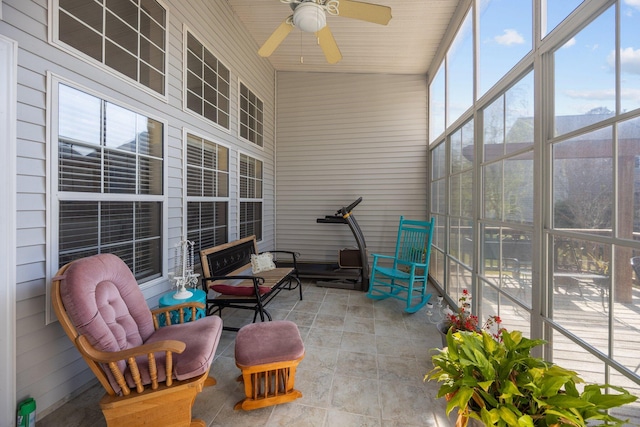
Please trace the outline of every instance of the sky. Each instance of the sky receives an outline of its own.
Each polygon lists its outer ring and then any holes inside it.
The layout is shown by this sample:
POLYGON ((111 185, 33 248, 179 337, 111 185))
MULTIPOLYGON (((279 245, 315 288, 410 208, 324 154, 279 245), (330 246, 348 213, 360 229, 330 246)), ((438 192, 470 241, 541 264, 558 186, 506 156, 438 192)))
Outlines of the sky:
MULTIPOLYGON (((609 8, 554 52, 555 115, 582 115, 594 109, 616 111, 616 60, 615 29, 616 5, 609 8)), ((479 96, 481 96, 533 48, 533 0, 480 0, 479 5, 480 24, 479 49, 479 96)), ((640 0, 621 0, 620 6, 620 107, 622 112, 640 108, 640 13, 640 0)), ((471 16, 468 16, 458 33, 448 57, 449 125, 471 106, 472 70, 471 16)), ((547 33, 551 33, 573 10, 581 4, 583 0, 549 0, 546 7, 547 33)), ((439 91, 432 85, 436 96, 442 96, 439 91)), ((442 131, 441 126, 435 126, 436 132, 442 131)))

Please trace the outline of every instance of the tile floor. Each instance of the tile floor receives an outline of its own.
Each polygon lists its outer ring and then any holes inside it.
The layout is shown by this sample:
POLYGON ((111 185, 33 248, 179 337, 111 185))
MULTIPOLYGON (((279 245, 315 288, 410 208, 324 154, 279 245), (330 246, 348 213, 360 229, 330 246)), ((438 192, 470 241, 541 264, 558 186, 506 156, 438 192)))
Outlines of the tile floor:
MULTIPOLYGON (((290 319, 298 325, 305 344, 306 354, 297 371, 296 388, 303 392, 303 397, 291 403, 250 411, 234 411, 233 405, 243 398, 243 387, 236 379, 240 372, 234 364, 234 346, 235 332, 223 332, 210 374, 218 380, 216 386, 206 388, 197 398, 193 410, 193 417, 202 419, 211 427, 258 426, 371 427, 451 426, 455 423, 444 415, 444 399, 436 399, 437 383, 423 383, 422 379, 430 364, 430 349, 440 346, 440 337, 434 326, 427 321, 424 310, 415 314, 407 314, 402 309, 402 303, 396 300, 374 301, 367 298, 363 292, 319 287, 306 282, 303 286, 304 300, 298 301, 298 291, 283 291, 268 307, 274 319, 290 319)), ((38 427, 61 426, 104 426, 105 422, 97 404, 104 391, 96 384, 37 422, 38 427)), ((226 310, 223 314, 224 324, 240 326, 252 320, 248 310, 226 310)))

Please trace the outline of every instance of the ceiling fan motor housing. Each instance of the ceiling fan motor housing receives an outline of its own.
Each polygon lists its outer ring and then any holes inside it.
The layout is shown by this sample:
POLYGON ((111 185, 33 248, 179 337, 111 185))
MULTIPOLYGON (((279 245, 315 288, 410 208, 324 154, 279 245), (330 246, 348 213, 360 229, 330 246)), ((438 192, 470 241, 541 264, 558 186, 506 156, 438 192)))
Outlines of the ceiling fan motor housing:
POLYGON ((317 32, 326 26, 326 17, 325 12, 322 6, 312 1, 307 1, 299 4, 295 7, 293 15, 293 22, 296 27, 303 31, 313 33, 317 32))
POLYGON ((391 7, 379 5, 353 0, 279 0, 283 3, 288 3, 293 13, 282 22, 263 44, 257 52, 261 57, 269 57, 295 27, 305 32, 314 33, 328 63, 335 64, 343 58, 331 31, 326 22, 326 14, 351 18, 386 26, 391 18, 391 7))

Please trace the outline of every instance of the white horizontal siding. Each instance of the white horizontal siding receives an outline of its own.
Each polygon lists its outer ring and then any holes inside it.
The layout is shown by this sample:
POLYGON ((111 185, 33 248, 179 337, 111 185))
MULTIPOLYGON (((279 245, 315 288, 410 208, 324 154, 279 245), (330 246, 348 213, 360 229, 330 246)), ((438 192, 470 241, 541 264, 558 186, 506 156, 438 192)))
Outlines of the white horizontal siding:
MULTIPOLYGON (((39 419, 48 413, 94 378, 58 324, 46 324, 47 264, 47 175, 46 165, 49 148, 47 144, 47 71, 122 104, 167 122, 167 211, 165 263, 170 270, 172 266, 173 245, 184 235, 183 176, 183 128, 230 147, 231 180, 230 185, 230 239, 237 239, 237 151, 241 150, 263 161, 265 168, 265 201, 264 246, 273 246, 275 173, 274 154, 275 89, 274 72, 268 61, 257 55, 254 41, 248 36, 226 2, 203 0, 161 0, 168 8, 168 32, 167 95, 166 101, 150 94, 118 77, 108 70, 97 66, 48 43, 48 0, 3 0, 0 34, 18 42, 18 51, 16 195, 17 213, 16 319, 17 401, 29 396, 36 398, 39 419), (196 34, 230 70, 231 86, 230 130, 226 130, 183 110, 183 26, 186 21, 190 30, 196 34), (237 98, 239 78, 264 101, 264 149, 238 138, 237 98)), ((172 284, 165 280, 143 290, 149 306, 156 305, 160 294, 168 290, 172 284)))
POLYGON ((303 261, 336 261, 339 248, 355 246, 355 241, 347 225, 317 224, 315 219, 334 214, 339 207, 347 205, 362 195, 363 201, 353 212, 362 230, 370 253, 389 253, 394 249, 399 215, 417 219, 426 219, 427 113, 427 84, 424 76, 402 75, 368 75, 279 72, 277 76, 277 220, 277 247, 300 251, 303 261))

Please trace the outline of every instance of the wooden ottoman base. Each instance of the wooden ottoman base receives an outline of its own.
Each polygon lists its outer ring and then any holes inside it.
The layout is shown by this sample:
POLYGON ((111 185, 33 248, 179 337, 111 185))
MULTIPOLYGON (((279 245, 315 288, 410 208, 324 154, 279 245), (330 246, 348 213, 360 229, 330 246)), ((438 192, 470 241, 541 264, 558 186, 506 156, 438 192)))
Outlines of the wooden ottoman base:
POLYGON ((234 409, 239 409, 250 410, 292 401, 298 398, 302 397, 302 393, 294 388, 295 374, 297 366, 302 359, 302 357, 297 360, 273 363, 247 367, 236 365, 242 370, 242 374, 237 380, 244 382, 245 395, 246 397, 235 405, 234 409))
POLYGON ((256 323, 244 326, 238 332, 235 345, 235 352, 236 364, 243 374, 237 380, 244 382, 245 398, 234 406, 234 409, 250 410, 292 401, 303 396, 302 393, 294 388, 295 375, 298 364, 304 357, 304 346, 298 329, 294 322, 280 320, 269 322, 256 323))

